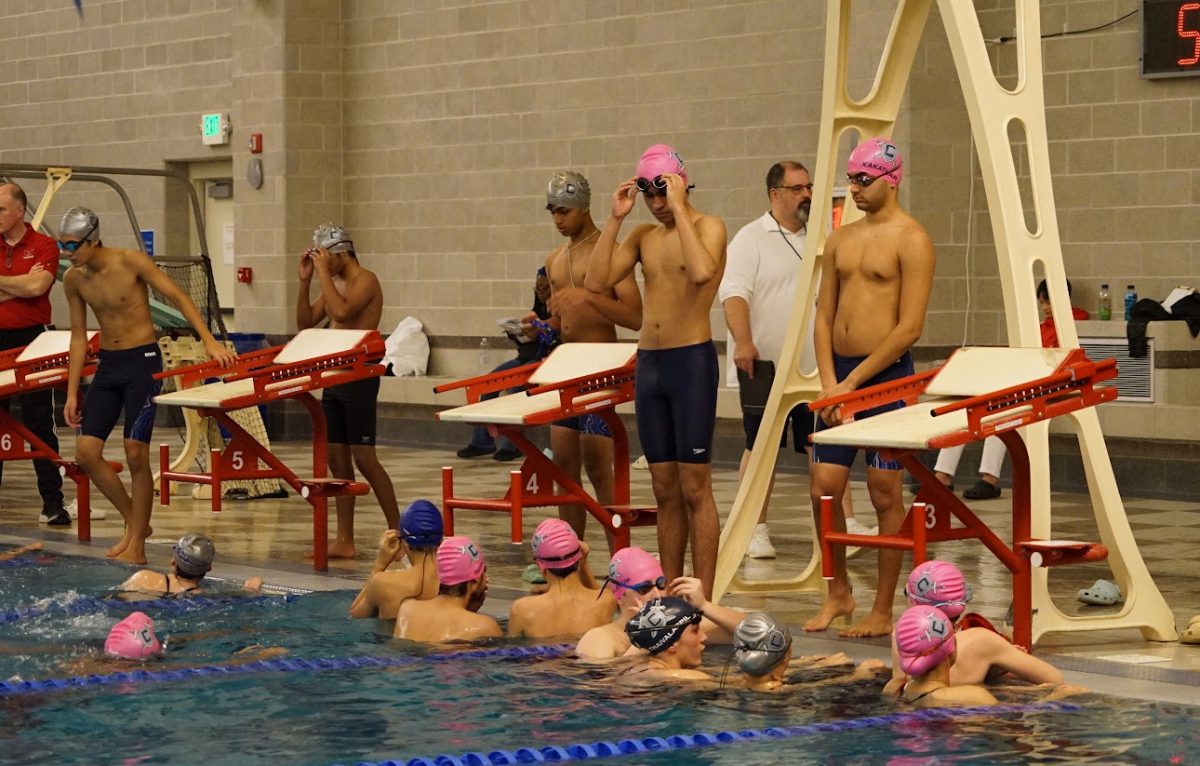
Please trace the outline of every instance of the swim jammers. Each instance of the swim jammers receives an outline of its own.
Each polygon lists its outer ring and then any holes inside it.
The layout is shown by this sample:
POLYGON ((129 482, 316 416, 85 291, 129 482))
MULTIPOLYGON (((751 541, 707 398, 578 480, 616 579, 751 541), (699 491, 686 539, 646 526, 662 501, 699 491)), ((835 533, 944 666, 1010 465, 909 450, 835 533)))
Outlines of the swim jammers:
POLYGON ((698 344, 668 349, 638 350, 635 392, 636 417, 641 444, 648 463, 679 462, 700 464, 710 462, 716 412, 717 389, 719 374, 715 347, 711 340, 698 344))
MULTIPOLYGON (((837 464, 850 467, 859 448, 838 445, 813 444, 812 462, 837 464)), ((906 351, 897 361, 862 384, 859 388, 865 388, 882 383, 893 381, 913 374, 913 364, 911 354, 906 351)), ((844 380, 867 356, 845 357, 834 353, 835 376, 839 382, 844 380)), ((866 456, 868 467, 886 470, 901 470, 902 466, 899 461, 882 459, 876 449, 866 449, 866 456)), ((886 412, 902 408, 905 403, 898 401, 855 414, 855 421, 886 412)), ((820 431, 830 428, 818 415, 816 421, 816 430, 820 431)))
POLYGON ((106 441, 124 411, 124 438, 150 444, 156 409, 153 398, 161 392, 162 382, 152 377, 163 370, 159 346, 152 343, 137 347, 120 350, 100 350, 95 376, 85 395, 82 419, 81 434, 106 441))
POLYGON ((381 385, 378 376, 327 388, 322 394, 322 407, 327 425, 327 442, 332 444, 375 446, 377 433, 377 400, 381 385))
POLYGON ((566 428, 577 431, 582 435, 593 435, 611 438, 611 434, 607 424, 596 414, 587 414, 554 421, 552 425, 566 428))

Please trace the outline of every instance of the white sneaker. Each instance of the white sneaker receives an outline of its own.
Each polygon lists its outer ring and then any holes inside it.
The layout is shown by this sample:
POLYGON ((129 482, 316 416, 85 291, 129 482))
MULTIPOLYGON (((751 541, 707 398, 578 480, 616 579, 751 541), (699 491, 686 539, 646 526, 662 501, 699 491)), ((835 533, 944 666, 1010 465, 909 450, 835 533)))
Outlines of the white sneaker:
POLYGON ((852 534, 874 536, 878 534, 878 526, 868 528, 855 518, 846 519, 846 532, 852 534))
POLYGON ((643 455, 638 458, 632 463, 632 467, 636 470, 648 470, 648 462, 645 455, 643 455))
POLYGON ((772 559, 776 557, 776 551, 769 538, 768 527, 766 524, 758 524, 755 529, 748 547, 747 556, 754 559, 772 559))
MULTIPOLYGON (((107 511, 103 508, 93 508, 90 513, 90 520, 104 520, 107 516, 107 511)), ((64 506, 72 520, 76 519, 78 514, 78 503, 77 499, 73 499, 70 504, 64 506)))

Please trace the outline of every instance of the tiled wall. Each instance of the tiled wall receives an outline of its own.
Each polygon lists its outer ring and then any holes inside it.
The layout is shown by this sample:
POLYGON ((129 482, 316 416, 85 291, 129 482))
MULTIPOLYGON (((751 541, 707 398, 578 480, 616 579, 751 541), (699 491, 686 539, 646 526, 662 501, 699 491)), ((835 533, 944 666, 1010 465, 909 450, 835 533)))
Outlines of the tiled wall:
MULTIPOLYGON (((386 293, 385 329, 413 313, 433 335, 459 338, 494 334, 494 320, 528 308, 533 270, 559 241, 542 208, 544 183, 557 166, 578 168, 592 179, 596 218, 603 220, 608 196, 648 143, 672 142, 689 162, 697 208, 725 217, 731 234, 765 208, 761 177, 777 158, 816 159, 826 4, 817 0, 498 0, 494 2, 454 0, 84 0, 82 19, 68 2, 5 1, 0 43, 0 80, 7 97, 0 129, 0 161, 149 166, 226 156, 234 159, 237 265, 254 267, 255 281, 237 292, 239 329, 273 332, 292 330, 296 258, 314 224, 333 218, 351 227, 364 264, 380 273, 386 293), (229 111, 235 128, 230 147, 205 148, 197 137, 200 112, 229 111), (250 131, 264 133, 266 183, 257 191, 245 184, 246 139, 250 131)), ((1200 273, 1196 216, 1200 195, 1200 102, 1195 79, 1147 81, 1138 77, 1137 17, 1100 32, 1043 41, 1051 153, 1066 265, 1079 305, 1094 310, 1096 286, 1107 279, 1119 296, 1128 281, 1152 296, 1200 273)), ((896 135, 908 153, 902 200, 931 231, 940 259, 923 345, 1004 342, 1004 321, 982 183, 972 179, 968 124, 947 41, 935 8, 922 43, 896 135)), ((859 2, 854 17, 854 87, 865 93, 895 4, 859 2)), ((1100 25, 1130 10, 1127 0, 1043 1, 1043 33, 1100 25)), ((157 182, 133 185, 142 226, 178 241, 178 214, 157 182)), ((1012 2, 976 0, 985 38, 1012 34, 1012 2)), ((1013 79, 1014 45, 991 45, 1002 81, 1013 79)), ((65 196, 57 211, 78 200, 115 214, 114 198, 65 196)), ((473 370, 472 351, 446 355, 447 366, 473 370)), ((720 310, 713 309, 716 334, 723 337, 720 310)))

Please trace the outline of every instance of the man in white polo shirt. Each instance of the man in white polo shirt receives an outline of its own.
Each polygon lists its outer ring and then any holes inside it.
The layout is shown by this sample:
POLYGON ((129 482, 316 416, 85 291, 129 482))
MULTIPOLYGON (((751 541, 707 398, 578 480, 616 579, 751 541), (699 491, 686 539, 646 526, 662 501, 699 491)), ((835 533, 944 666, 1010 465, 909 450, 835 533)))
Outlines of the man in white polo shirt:
MULTIPOLYGON (((808 170, 801 163, 784 160, 771 166, 765 179, 771 209, 739 230, 728 247, 726 270, 718 292, 729 329, 727 344, 727 386, 740 387, 746 443, 739 470, 739 481, 744 474, 760 425, 775 366, 778 362, 793 308, 804 247, 813 186, 808 170)), ((809 449, 808 437, 813 431, 813 415, 801 404, 790 413, 794 446, 797 453, 809 449)), ((765 503, 747 553, 752 558, 775 558, 766 523, 767 507, 765 503)), ((811 321, 800 359, 801 370, 816 370, 811 321)), ((847 491, 844 507, 848 522, 854 519, 847 491)), ((786 427, 781 446, 786 446, 786 427)), ((858 527, 863 534, 873 533, 858 527)))

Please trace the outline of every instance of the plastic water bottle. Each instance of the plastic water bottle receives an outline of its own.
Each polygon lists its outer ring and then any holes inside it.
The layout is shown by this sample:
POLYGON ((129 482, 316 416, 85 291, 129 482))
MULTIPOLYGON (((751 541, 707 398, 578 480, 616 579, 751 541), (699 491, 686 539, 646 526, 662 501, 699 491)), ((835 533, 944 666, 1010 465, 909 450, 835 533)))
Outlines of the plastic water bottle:
POLYGON ((1127 288, 1124 300, 1124 317, 1126 321, 1130 320, 1133 306, 1138 301, 1138 296, 1134 285, 1130 284, 1127 288))
POLYGON ((490 373, 494 366, 492 359, 491 346, 489 338, 482 337, 479 347, 479 370, 480 374, 490 373))
POLYGON ((1106 321, 1111 320, 1112 313, 1111 298, 1108 283, 1101 284, 1098 296, 1098 318, 1102 321, 1106 321))

